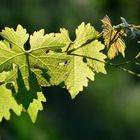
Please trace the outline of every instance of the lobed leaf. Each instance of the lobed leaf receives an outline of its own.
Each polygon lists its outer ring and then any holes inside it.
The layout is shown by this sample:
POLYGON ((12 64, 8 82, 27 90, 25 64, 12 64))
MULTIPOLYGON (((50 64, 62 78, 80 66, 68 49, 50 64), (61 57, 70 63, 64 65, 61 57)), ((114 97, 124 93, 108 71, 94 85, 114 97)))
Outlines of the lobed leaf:
POLYGON ((126 46, 124 41, 122 37, 123 36, 127 35, 125 34, 123 29, 117 30, 113 27, 111 23, 110 19, 107 15, 101 20, 103 24, 103 36, 106 47, 107 45, 108 53, 108 57, 109 59, 113 59, 117 54, 118 56, 119 51, 121 53, 124 58, 125 56, 125 50, 126 46))
MULTIPOLYGON (((65 53, 64 55, 58 52, 54 53, 51 51, 56 51, 64 46, 64 43, 62 43, 59 37, 55 37, 54 33, 44 35, 44 30, 41 30, 37 32, 34 32, 34 34, 30 36, 30 49, 26 50, 24 45, 28 39, 28 35, 25 29, 21 26, 19 24, 15 32, 14 30, 9 28, 4 28, 6 29, 1 32, 2 37, 6 40, 0 42, 0 60, 1 58, 0 67, 0 72, 10 70, 9 77, 5 78, 7 82, 11 82, 11 81, 15 83, 15 87, 14 92, 15 98, 18 103, 18 104, 22 104, 24 109, 28 111, 30 105, 33 101, 35 99, 37 100, 33 102, 39 102, 41 102, 40 97, 37 101, 38 96, 38 92, 41 92, 41 85, 49 86, 51 84, 57 84, 61 83, 63 78, 62 77, 59 73, 65 72, 64 66, 61 66, 60 63, 64 63, 67 59, 65 53), (46 71, 44 75, 44 70, 46 71)), ((31 117, 34 122, 37 114, 37 110, 36 113, 31 116, 31 117)), ((34 104, 30 106, 32 109, 35 103, 34 104)), ((31 112, 30 115, 32 114, 31 112)))
POLYGON ((95 72, 99 72, 106 73, 105 67, 104 60, 106 57, 103 53, 99 52, 104 49, 105 46, 98 41, 96 39, 99 34, 93 27, 89 24, 82 23, 76 30, 76 38, 74 42, 70 41, 68 30, 67 32, 66 29, 61 30, 61 38, 66 38, 64 39, 68 41, 67 42, 69 49, 66 49, 69 56, 70 56, 70 60, 68 60, 67 69, 67 74, 66 72, 67 77, 64 80, 64 82, 71 95, 72 99, 73 98, 81 91, 82 91, 84 86, 86 87, 88 84, 89 78, 90 80, 94 80, 94 78, 95 72), (88 59, 87 60, 87 62, 84 62, 84 58, 88 59), (64 33, 65 31, 65 35, 64 33), (68 42, 69 40, 69 44, 68 42))

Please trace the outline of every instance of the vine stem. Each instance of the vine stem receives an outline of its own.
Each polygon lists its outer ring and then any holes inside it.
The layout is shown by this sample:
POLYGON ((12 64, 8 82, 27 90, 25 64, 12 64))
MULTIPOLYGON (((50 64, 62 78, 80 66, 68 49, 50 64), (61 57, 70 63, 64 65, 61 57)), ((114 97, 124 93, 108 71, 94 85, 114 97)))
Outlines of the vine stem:
POLYGON ((140 58, 140 51, 135 57, 130 60, 117 64, 116 65, 120 66, 128 64, 133 62, 137 59, 138 59, 139 56, 140 58))
POLYGON ((104 61, 94 58, 82 55, 77 54, 73 54, 71 53, 67 55, 78 56, 84 58, 86 58, 96 61, 106 64, 107 64, 116 68, 118 68, 130 74, 135 76, 140 77, 140 74, 138 74, 134 72, 123 67, 122 66, 122 65, 127 64, 131 62, 136 59, 139 54, 140 56, 140 52, 135 58, 135 59, 124 62, 120 64, 116 64, 106 61, 108 62, 104 61))

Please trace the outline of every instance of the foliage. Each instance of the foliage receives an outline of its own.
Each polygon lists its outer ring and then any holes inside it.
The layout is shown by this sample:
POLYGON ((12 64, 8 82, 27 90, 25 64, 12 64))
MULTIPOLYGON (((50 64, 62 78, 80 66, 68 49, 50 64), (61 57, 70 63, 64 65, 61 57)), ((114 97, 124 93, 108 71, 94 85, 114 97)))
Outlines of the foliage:
MULTIPOLYGON (((111 22, 108 16, 105 16, 102 21, 103 23, 103 30, 100 34, 94 27, 89 24, 81 23, 75 31, 76 37, 74 41, 70 39, 68 30, 62 28, 59 33, 55 33, 45 34, 43 29, 35 32, 34 31, 33 35, 29 35, 26 30, 20 25, 18 25, 16 30, 6 27, 1 33, 3 40, 0 41, 0 108, 0 122, 4 118, 8 120, 10 117, 10 110, 13 110, 19 116, 23 111, 28 113, 32 121, 35 122, 39 110, 43 110, 42 102, 46 102, 46 99, 42 91, 42 86, 48 87, 54 85, 60 86, 67 89, 70 93, 72 98, 73 98, 88 85, 88 80, 94 80, 95 73, 99 73, 107 74, 105 67, 106 64, 117 67, 129 73, 140 76, 132 71, 123 68, 120 63, 120 65, 111 63, 107 60, 114 58, 120 51, 124 58, 125 47, 126 49, 125 43, 121 36, 127 36, 127 30, 134 34, 135 31, 139 32, 139 26, 132 25, 123 20, 122 23, 116 26, 112 26, 111 22), (104 44, 99 40, 102 36, 104 39, 104 44), (107 50, 107 57, 106 54, 105 47, 107 50)), ((123 64, 130 63, 135 60, 140 56, 138 54, 134 59, 123 63, 123 64)))

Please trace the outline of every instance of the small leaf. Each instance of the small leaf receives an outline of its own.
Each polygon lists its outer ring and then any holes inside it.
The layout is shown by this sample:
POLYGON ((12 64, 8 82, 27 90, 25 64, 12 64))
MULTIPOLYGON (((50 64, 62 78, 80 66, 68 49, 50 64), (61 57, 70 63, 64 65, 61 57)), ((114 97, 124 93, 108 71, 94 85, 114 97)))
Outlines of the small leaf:
POLYGON ((126 48, 124 40, 123 41, 122 36, 125 36, 124 30, 123 29, 117 30, 113 27, 111 23, 110 19, 107 15, 101 20, 103 24, 103 36, 106 47, 107 45, 108 53, 108 58, 111 59, 115 57, 117 54, 118 56, 119 51, 121 53, 124 58, 125 56, 125 48, 126 48))

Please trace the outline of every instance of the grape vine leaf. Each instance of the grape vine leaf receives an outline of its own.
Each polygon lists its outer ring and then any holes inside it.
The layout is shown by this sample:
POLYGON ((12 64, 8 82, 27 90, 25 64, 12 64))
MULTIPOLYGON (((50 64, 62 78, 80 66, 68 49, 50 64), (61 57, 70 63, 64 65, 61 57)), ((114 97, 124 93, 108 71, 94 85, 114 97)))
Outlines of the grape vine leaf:
MULTIPOLYGON (((4 117, 7 121, 8 120, 10 119, 10 110, 12 110, 19 116, 21 114, 22 110, 22 105, 17 104, 17 103, 13 96, 12 95, 11 90, 7 89, 5 84, 1 84, 3 85, 0 85, 0 123, 4 117)), ((5 77, 7 74, 6 72, 2 72, 1 74, 0 72, 0 79, 1 77, 0 81, 3 82, 5 78, 5 77)))
POLYGON ((98 41, 97 41, 96 37, 97 38, 99 34, 90 24, 86 24, 83 22, 76 30, 76 38, 73 42, 70 40, 68 31, 65 29, 61 29, 60 31, 61 33, 57 36, 60 36, 67 45, 66 44, 67 49, 66 47, 67 52, 70 57, 69 61, 68 59, 67 72, 67 76, 65 80, 64 80, 66 87, 69 91, 71 95, 72 98, 74 98, 79 92, 83 90, 83 87, 88 85, 89 78, 90 80, 94 80, 95 71, 96 72, 101 72, 105 74, 106 73, 104 59, 107 57, 101 52, 100 51, 104 49, 105 46, 98 41), (87 62, 84 62, 84 58, 88 59, 87 60, 87 62))
POLYGON ((126 34, 125 34, 123 29, 117 30, 113 27, 111 23, 110 19, 107 15, 101 20, 103 24, 103 36, 106 47, 107 45, 108 53, 108 58, 110 59, 114 58, 117 54, 118 56, 119 51, 121 53, 124 58, 125 56, 125 52, 124 54, 126 46, 124 41, 122 37, 122 36, 126 36, 126 34))
MULTIPOLYGON (((30 37, 30 49, 28 50, 24 49, 24 45, 27 41, 29 36, 24 28, 20 25, 18 25, 16 31, 10 28, 4 28, 6 29, 1 32, 1 34, 4 39, 4 41, 0 41, 0 72, 11 70, 9 78, 10 77, 7 81, 9 82, 10 80, 15 82, 17 89, 15 88, 16 94, 15 92, 16 96, 15 98, 19 104, 22 104, 24 109, 27 111, 34 98, 35 99, 37 100, 38 92, 42 92, 40 86, 43 85, 57 84, 61 82, 62 77, 59 73, 63 71, 64 73, 65 66, 61 66, 60 63, 64 62, 67 60, 66 55, 60 54, 59 52, 53 53, 53 51, 61 49, 61 47, 65 46, 57 36, 56 38, 54 33, 44 35, 44 30, 39 30, 41 31, 36 32, 31 36, 30 37), (43 74, 43 69, 47 71, 45 77, 43 74), (12 68, 14 64, 15 68, 12 68)), ((34 116, 38 113, 36 113, 31 116, 32 120, 34 121, 36 117, 34 116)), ((36 107, 35 103, 31 104, 31 108, 36 107)), ((29 113, 30 115, 33 113, 29 113)))

